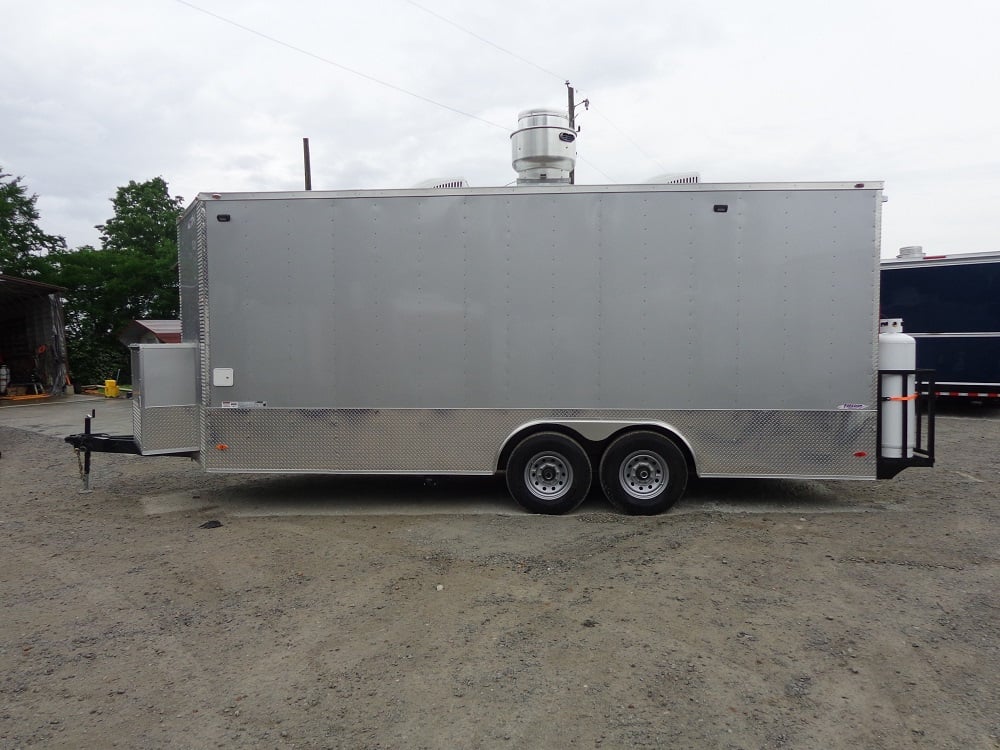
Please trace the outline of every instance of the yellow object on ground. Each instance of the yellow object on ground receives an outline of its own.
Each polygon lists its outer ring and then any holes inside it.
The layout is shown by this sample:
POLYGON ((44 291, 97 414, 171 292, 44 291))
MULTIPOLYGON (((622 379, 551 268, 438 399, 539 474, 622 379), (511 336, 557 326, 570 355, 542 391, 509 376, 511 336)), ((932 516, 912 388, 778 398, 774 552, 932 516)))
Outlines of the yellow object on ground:
POLYGON ((104 389, 105 393, 103 394, 108 398, 117 398, 119 395, 119 389, 116 380, 111 379, 105 380, 104 389))

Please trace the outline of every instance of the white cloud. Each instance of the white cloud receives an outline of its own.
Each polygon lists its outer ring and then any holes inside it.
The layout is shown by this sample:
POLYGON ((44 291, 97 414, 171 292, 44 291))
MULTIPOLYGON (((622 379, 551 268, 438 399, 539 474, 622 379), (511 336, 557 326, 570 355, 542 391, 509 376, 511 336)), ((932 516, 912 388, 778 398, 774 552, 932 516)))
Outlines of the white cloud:
POLYGON ((564 75, 593 102, 594 112, 580 112, 580 182, 640 181, 663 171, 700 171, 707 181, 884 179, 891 199, 884 212, 884 255, 902 244, 923 244, 934 252, 994 250, 994 205, 1000 182, 1000 110, 991 92, 1000 66, 992 36, 1000 20, 1000 5, 982 0, 945 4, 916 0, 815 2, 719 0, 708 4, 645 1, 554 3, 519 1, 420 0, 420 4, 553 73, 514 59, 404 0, 372 0, 368 3, 193 0, 195 5, 260 33, 251 33, 173 0, 155 2, 38 0, 6 7, 0 36, 0 164, 38 193, 43 226, 75 245, 97 241, 94 225, 107 220, 116 186, 161 175, 186 199, 203 190, 266 190, 296 188, 302 183, 301 137, 311 137, 315 188, 401 187, 432 176, 464 175, 476 185, 511 182, 508 133, 522 108, 565 104, 564 75), (497 129, 345 72, 332 61, 503 126, 497 129))

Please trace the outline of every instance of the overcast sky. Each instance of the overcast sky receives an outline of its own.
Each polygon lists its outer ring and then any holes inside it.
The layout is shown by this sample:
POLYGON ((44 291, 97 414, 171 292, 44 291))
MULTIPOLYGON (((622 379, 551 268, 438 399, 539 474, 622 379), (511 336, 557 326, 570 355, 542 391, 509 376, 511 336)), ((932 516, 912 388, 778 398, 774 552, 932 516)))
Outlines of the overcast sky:
POLYGON ((314 189, 398 188, 436 177, 464 176, 476 187, 511 183, 509 135, 522 108, 566 105, 566 78, 593 107, 580 113, 578 183, 638 183, 662 173, 700 171, 702 182, 885 180, 888 199, 883 215, 883 256, 893 256, 901 245, 921 244, 928 253, 1000 251, 1000 42, 1000 3, 995 0, 755 0, 574 0, 418 0, 268 0, 0 0, 0 166, 37 194, 43 229, 64 236, 71 247, 95 243, 117 186, 161 175, 186 202, 202 191, 301 189, 303 136, 311 139, 314 189), (418 95, 421 99, 345 71, 338 64, 418 95))

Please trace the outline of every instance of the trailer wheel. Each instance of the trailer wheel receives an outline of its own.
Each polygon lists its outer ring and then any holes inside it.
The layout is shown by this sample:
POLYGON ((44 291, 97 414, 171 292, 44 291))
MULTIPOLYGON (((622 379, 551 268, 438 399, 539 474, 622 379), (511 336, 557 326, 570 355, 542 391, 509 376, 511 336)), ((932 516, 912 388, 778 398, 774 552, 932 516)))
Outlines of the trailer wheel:
POLYGON ((613 506, 626 513, 637 515, 653 515, 666 511, 681 497, 686 487, 688 476, 687 462, 681 450, 669 439, 657 433, 648 431, 633 431, 618 438, 606 449, 600 464, 600 479, 604 493, 613 506))
POLYGON ((526 438, 514 448, 508 460, 506 468, 506 481, 511 496, 525 509, 534 513, 555 514, 566 513, 576 508, 586 497, 592 481, 592 468, 586 452, 576 441, 559 433, 543 432, 526 438))

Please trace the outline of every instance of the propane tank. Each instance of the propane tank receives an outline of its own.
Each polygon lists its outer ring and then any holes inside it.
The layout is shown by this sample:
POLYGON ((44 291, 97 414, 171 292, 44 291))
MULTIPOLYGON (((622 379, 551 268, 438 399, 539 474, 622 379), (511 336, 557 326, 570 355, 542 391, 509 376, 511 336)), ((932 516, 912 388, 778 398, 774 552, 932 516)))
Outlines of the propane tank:
POLYGON ((881 405, 881 456, 888 458, 911 458, 916 442, 916 396, 915 375, 888 374, 883 371, 899 370, 914 371, 916 366, 916 340, 903 332, 902 319, 884 319, 880 321, 879 346, 879 366, 883 401, 881 405), (906 435, 902 434, 905 414, 906 435))

